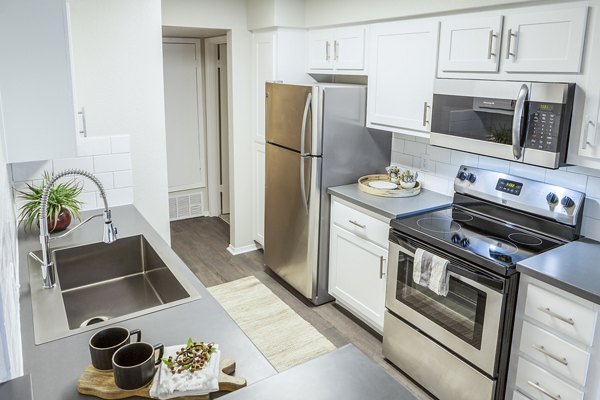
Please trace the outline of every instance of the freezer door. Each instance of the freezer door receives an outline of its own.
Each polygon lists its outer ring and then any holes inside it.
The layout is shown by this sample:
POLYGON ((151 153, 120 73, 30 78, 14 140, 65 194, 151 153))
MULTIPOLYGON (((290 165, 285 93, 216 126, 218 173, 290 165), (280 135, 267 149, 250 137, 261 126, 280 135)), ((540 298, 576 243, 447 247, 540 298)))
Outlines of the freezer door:
POLYGON ((309 86, 274 83, 266 83, 266 101, 265 105, 266 121, 265 125, 267 142, 275 144, 303 153, 310 153, 313 127, 312 114, 313 87, 309 86))
POLYGON ((312 300, 315 294, 318 250, 318 238, 319 192, 317 183, 321 160, 317 157, 303 157, 291 150, 267 143, 266 148, 265 215, 265 235, 264 252, 266 265, 307 298, 312 300))

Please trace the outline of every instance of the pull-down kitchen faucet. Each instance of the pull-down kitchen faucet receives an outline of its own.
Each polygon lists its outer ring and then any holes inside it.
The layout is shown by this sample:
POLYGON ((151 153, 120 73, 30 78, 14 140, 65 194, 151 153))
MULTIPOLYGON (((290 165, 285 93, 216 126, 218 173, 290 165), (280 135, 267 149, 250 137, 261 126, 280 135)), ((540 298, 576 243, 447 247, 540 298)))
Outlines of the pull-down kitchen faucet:
POLYGON ((52 240, 62 238, 68 235, 81 226, 94 218, 102 216, 104 220, 103 239, 103 243, 113 243, 117 238, 117 229, 113 226, 111 218, 111 212, 109 209, 105 191, 101 182, 92 174, 84 170, 78 169, 68 169, 53 175, 45 187, 41 198, 39 222, 40 230, 40 239, 42 254, 42 259, 38 258, 35 254, 30 253, 31 256, 41 263, 43 283, 43 288, 49 289, 55 286, 56 282, 56 273, 54 264, 50 261, 49 254, 49 242, 52 240), (57 180, 63 177, 72 175, 77 175, 85 177, 92 181, 98 188, 104 203, 104 213, 91 216, 61 236, 54 237, 50 237, 49 233, 47 217, 47 206, 50 189, 57 180))

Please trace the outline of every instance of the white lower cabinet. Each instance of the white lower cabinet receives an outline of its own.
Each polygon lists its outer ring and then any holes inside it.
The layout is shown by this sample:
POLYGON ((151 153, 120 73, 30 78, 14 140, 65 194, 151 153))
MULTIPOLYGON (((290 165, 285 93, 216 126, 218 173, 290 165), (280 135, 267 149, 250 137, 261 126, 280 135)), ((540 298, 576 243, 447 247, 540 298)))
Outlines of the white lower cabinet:
MULTIPOLYGON (((351 208, 334 200, 332 204, 332 211, 330 233, 329 272, 329 293, 335 297, 337 302, 381 334, 383 330, 383 324, 385 305, 385 296, 387 265, 388 260, 387 237, 383 243, 375 243, 366 236, 360 233, 361 229, 366 232, 369 228, 367 221, 364 228, 358 227, 356 231, 351 231, 335 222, 339 220, 340 209, 351 208)), ((376 220, 370 223, 383 223, 382 221, 376 220)), ((365 215, 364 221, 372 218, 365 215)), ((355 213, 361 212, 353 208, 355 213)))

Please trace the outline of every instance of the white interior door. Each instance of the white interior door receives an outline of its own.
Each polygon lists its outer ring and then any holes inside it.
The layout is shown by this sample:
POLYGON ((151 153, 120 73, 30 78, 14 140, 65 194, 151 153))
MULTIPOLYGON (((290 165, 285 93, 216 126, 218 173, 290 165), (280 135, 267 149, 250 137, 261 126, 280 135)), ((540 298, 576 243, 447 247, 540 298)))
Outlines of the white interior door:
POLYGON ((220 159, 220 183, 221 205, 221 214, 230 214, 229 177, 229 156, 228 101, 227 70, 227 43, 218 44, 218 76, 219 98, 219 137, 220 159))
POLYGON ((200 188, 206 186, 205 136, 202 115, 200 108, 202 104, 202 82, 199 78, 201 65, 200 42, 188 39, 183 42, 168 41, 163 43, 163 62, 165 97, 165 115, 166 121, 168 184, 170 192, 200 188))

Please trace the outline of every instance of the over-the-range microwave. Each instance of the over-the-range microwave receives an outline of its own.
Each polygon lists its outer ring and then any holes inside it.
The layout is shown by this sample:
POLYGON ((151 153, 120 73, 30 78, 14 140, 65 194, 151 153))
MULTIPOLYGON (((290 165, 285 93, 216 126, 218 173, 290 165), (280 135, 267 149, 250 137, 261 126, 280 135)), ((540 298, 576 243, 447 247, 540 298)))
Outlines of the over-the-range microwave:
POLYGON ((567 151, 576 84, 446 79, 436 79, 432 106, 431 135, 430 143, 434 145, 548 168, 557 168, 566 164, 567 151))

